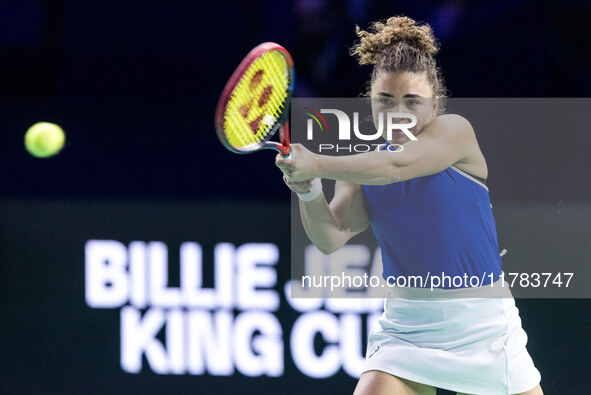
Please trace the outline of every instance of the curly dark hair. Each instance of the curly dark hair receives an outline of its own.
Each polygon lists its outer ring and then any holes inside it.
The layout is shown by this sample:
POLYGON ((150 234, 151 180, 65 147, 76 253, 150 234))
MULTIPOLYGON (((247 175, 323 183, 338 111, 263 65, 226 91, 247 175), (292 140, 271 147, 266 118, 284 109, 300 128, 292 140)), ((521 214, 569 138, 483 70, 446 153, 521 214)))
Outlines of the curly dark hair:
POLYGON ((436 64, 434 57, 439 49, 439 44, 433 34, 431 27, 427 24, 420 24, 410 18, 403 16, 389 17, 386 22, 375 22, 370 25, 369 31, 365 31, 356 25, 356 32, 359 40, 351 49, 351 55, 356 56, 360 65, 373 65, 373 72, 368 85, 368 89, 374 81, 378 72, 382 71, 389 72, 401 72, 426 73, 428 81, 436 97, 439 101, 439 113, 443 112, 443 102, 447 93, 440 69, 436 64))

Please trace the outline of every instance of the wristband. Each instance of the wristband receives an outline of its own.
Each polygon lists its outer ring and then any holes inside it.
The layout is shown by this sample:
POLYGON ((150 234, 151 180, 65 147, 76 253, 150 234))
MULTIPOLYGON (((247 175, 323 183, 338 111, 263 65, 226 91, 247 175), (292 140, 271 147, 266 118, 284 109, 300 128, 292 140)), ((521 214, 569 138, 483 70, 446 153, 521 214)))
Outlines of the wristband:
POLYGON ((297 194, 299 199, 305 202, 308 202, 313 200, 317 198, 322 192, 322 183, 320 178, 316 178, 311 181, 311 187, 309 192, 301 194, 299 193, 297 194))

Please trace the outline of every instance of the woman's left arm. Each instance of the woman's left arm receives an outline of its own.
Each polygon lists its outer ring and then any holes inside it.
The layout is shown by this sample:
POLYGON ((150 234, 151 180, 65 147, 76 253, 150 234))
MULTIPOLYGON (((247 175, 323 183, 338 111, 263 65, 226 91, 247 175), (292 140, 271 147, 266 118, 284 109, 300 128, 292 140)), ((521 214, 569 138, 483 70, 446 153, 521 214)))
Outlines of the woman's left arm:
POLYGON ((464 118, 457 115, 449 114, 437 117, 424 128, 423 132, 416 137, 419 140, 404 142, 402 151, 392 151, 384 150, 344 156, 331 156, 315 154, 298 144, 292 144, 292 160, 290 165, 285 161, 284 171, 293 182, 317 177, 328 179, 339 180, 366 185, 383 185, 437 173, 457 163, 468 163, 481 153, 473 130, 469 122, 464 118))

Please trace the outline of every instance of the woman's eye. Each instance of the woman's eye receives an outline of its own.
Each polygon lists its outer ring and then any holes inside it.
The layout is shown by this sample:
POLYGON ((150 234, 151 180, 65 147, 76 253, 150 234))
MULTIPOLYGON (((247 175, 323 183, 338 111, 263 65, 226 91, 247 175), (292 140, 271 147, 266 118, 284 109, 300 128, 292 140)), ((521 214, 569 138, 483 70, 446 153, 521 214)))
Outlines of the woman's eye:
POLYGON ((387 105, 391 104, 391 99, 387 98, 379 98, 378 101, 380 104, 387 105))
POLYGON ((411 100, 406 103, 410 106, 415 106, 420 104, 420 102, 416 100, 411 100))

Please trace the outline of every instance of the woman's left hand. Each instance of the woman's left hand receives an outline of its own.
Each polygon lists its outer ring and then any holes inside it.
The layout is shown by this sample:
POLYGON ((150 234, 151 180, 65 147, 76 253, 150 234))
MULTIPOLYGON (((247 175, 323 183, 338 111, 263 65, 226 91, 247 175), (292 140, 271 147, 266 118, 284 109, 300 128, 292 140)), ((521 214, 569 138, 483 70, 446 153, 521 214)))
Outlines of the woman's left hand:
POLYGON ((287 177, 288 181, 293 183, 308 180, 314 178, 319 177, 319 165, 318 156, 313 153, 300 144, 291 144, 291 159, 284 159, 279 153, 276 157, 276 164, 287 177))

